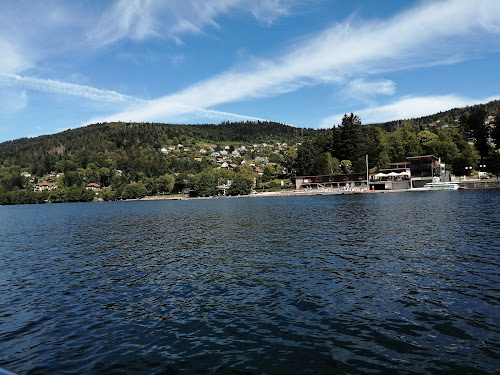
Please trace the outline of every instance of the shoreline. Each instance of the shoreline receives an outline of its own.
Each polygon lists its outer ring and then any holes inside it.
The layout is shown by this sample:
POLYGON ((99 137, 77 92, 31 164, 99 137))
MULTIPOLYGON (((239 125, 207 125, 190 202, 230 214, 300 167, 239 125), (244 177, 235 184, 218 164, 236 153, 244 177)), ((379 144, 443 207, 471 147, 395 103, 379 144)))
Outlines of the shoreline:
MULTIPOLYGON (((411 189, 387 190, 362 190, 358 189, 354 190, 312 189, 306 190, 286 190, 256 193, 247 195, 227 196, 193 197, 182 195, 165 195, 147 196, 143 198, 116 200, 116 202, 120 201, 124 202, 133 201, 149 201, 172 200, 189 200, 212 199, 243 198, 254 198, 288 196, 316 196, 339 195, 374 194, 420 192, 429 190, 411 189)), ((458 181, 467 190, 475 190, 500 189, 500 179, 481 180, 477 179, 476 180, 458 181)), ((101 203, 106 201, 100 200, 96 200, 88 203, 101 203)), ((51 204, 56 202, 43 202, 45 203, 28 203, 31 204, 51 204)), ((0 204, 0 206, 11 206, 11 204, 0 204)), ((71 203, 69 202, 58 202, 56 203, 71 203)), ((85 202, 70 202, 72 203, 83 203, 85 202)), ((13 204, 14 205, 25 205, 23 204, 13 204)))
MULTIPOLYGON (((139 200, 147 201, 168 200, 186 200, 209 199, 243 198, 258 198, 265 197, 288 196, 294 196, 343 195, 366 194, 402 193, 427 191, 427 190, 413 189, 385 190, 339 190, 325 189, 303 190, 284 190, 280 191, 256 193, 247 195, 227 196, 194 197, 184 196, 151 196, 138 199, 130 199, 130 201, 139 200)), ((460 181, 459 184, 464 184, 467 190, 496 189, 500 188, 500 180, 478 180, 460 181), (497 186, 490 186, 492 182, 497 186), (466 185, 472 185, 470 187, 466 185)))

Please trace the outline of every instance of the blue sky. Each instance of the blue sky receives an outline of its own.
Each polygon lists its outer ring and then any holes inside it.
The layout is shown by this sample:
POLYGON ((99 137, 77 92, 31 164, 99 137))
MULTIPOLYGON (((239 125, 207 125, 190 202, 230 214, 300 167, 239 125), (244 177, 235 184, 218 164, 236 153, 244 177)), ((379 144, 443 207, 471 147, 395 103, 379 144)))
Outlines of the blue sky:
POLYGON ((222 121, 265 119, 303 127, 331 127, 339 123, 343 113, 355 112, 365 124, 426 115, 452 108, 500 99, 500 0, 399 1, 317 0, 83 0, 0 1, 0 141, 52 133, 97 122, 120 121, 181 123, 218 123, 222 121))

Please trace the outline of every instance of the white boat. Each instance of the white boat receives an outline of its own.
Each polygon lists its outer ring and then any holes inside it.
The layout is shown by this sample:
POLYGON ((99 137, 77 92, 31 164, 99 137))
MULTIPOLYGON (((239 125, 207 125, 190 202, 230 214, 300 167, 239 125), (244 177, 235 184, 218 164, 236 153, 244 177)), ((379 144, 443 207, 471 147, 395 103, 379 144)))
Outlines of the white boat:
POLYGON ((450 182, 436 182, 434 183, 427 183, 423 186, 422 190, 457 190, 459 189, 459 185, 458 183, 450 182))

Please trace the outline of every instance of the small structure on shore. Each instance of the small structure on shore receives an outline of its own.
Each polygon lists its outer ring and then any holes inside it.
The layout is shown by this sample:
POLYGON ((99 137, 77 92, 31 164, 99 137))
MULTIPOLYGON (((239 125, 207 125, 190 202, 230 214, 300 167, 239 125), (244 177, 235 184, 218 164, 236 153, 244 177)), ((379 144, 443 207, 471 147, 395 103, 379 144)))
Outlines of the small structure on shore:
POLYGON ((410 161, 404 162, 398 162, 389 164, 388 168, 380 169, 378 173, 370 176, 370 180, 369 184, 370 190, 404 190, 410 188, 410 179, 411 175, 410 168, 410 161))
POLYGON ((406 157, 410 163, 411 183, 411 188, 419 188, 428 183, 434 183, 451 181, 451 176, 449 172, 445 170, 445 164, 441 162, 440 158, 433 155, 427 155, 423 156, 406 157))
POLYGON ((299 176, 295 178, 296 190, 305 190, 305 189, 318 190, 407 190, 415 188, 421 188, 428 183, 435 183, 451 181, 451 176, 449 172, 445 170, 445 166, 438 157, 430 155, 407 157, 407 161, 401 162, 389 163, 388 168, 382 169, 377 173, 370 175, 367 182, 365 174, 350 174, 307 176, 299 176))
POLYGON ((322 175, 316 176, 297 176, 295 179, 296 190, 312 189, 314 190, 323 189, 342 190, 367 188, 366 176, 363 174, 353 173, 355 174, 322 175))

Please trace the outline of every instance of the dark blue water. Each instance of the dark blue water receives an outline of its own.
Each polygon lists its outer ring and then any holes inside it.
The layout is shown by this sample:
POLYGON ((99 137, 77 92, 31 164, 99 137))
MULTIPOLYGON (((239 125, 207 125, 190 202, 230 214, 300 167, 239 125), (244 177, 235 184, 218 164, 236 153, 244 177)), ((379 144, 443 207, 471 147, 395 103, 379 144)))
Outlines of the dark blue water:
POLYGON ((500 366, 500 190, 326 196, 253 198, 180 201, 85 203, 0 207, 0 366, 20 374, 192 374, 368 374, 469 374, 498 373, 500 366))

